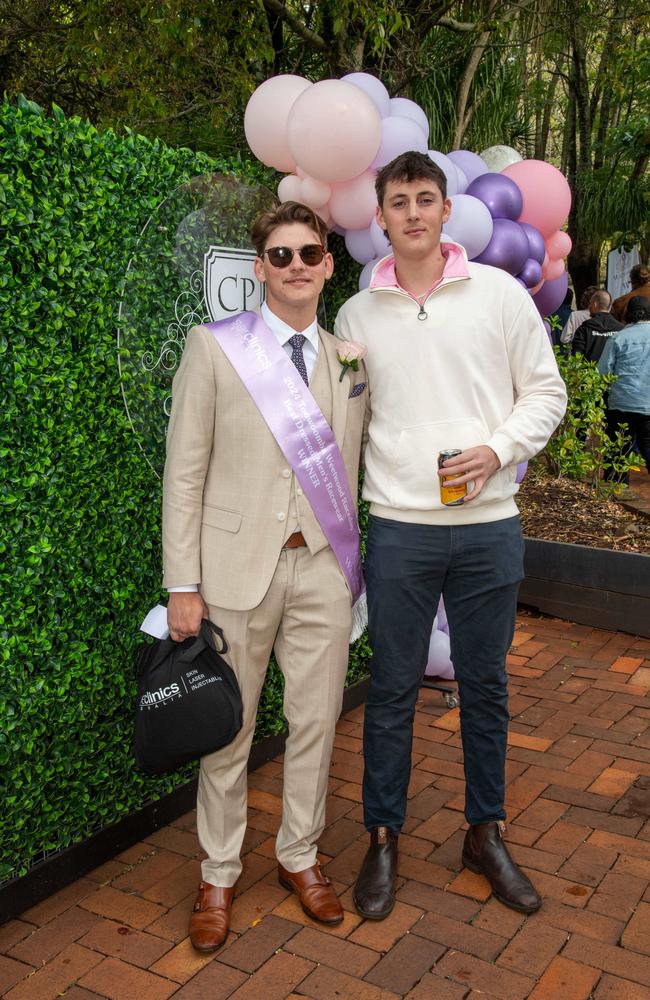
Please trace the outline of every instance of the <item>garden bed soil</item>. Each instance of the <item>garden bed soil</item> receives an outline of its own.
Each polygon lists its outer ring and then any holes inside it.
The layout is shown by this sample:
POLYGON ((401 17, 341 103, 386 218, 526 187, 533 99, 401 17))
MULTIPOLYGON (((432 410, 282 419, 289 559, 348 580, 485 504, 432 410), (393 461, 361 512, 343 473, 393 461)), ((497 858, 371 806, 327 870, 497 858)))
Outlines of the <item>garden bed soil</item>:
POLYGON ((531 538, 584 545, 621 551, 650 554, 650 519, 625 508, 615 498, 600 495, 586 484, 574 480, 555 478, 539 465, 532 465, 529 470, 515 499, 520 510, 523 534, 531 538))

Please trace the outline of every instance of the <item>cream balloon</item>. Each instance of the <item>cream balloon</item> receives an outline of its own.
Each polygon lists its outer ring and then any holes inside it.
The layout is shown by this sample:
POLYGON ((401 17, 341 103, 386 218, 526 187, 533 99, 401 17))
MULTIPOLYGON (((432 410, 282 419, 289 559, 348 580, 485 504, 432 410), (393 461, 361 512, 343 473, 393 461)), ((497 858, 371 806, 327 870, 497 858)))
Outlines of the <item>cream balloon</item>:
POLYGON ((480 153, 490 172, 500 172, 506 167, 513 163, 521 161, 524 158, 514 149, 506 145, 497 144, 489 147, 480 153))
POLYGON ((265 164, 283 172, 293 172, 296 166, 294 158, 289 147, 287 132, 287 122, 289 114, 297 98, 313 86, 310 82, 296 75, 285 74, 268 79, 257 88, 249 100, 245 111, 244 128, 247 141, 254 155, 265 164))
POLYGON ((288 140, 291 153, 298 165, 312 177, 329 182, 344 182, 357 177, 369 167, 378 151, 381 139, 381 119, 375 104, 367 94, 356 86, 341 80, 325 80, 314 84, 297 98, 288 119, 288 140))

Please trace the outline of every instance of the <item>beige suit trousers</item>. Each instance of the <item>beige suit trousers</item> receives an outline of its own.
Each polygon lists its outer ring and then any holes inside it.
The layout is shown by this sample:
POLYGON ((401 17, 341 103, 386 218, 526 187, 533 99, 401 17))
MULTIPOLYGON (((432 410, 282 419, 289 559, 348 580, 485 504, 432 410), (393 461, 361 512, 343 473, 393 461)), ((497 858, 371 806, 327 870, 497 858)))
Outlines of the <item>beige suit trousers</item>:
POLYGON ((201 760, 197 806, 198 839, 208 856, 202 864, 202 878, 217 886, 233 886, 242 871, 240 853, 247 820, 247 763, 252 741, 259 698, 272 649, 285 679, 284 710, 289 730, 285 751, 282 819, 275 844, 278 861, 289 871, 300 872, 316 863, 317 842, 324 827, 329 766, 336 722, 340 713, 348 659, 351 612, 350 595, 335 556, 329 547, 312 556, 307 548, 283 549, 269 588, 260 605, 249 611, 236 611, 210 606, 210 618, 223 629, 230 647, 226 658, 237 675, 243 699, 243 726, 233 743, 201 760))

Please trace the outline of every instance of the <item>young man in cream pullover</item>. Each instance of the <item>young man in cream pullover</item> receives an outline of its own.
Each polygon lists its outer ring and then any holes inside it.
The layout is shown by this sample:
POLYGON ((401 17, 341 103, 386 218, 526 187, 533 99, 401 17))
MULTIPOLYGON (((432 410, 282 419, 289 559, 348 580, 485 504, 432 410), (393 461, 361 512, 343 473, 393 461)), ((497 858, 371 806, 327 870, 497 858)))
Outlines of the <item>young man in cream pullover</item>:
POLYGON ((525 914, 542 905, 536 890, 511 859, 503 842, 504 782, 508 713, 505 659, 513 637, 518 586, 523 576, 523 544, 515 498, 516 465, 538 454, 564 414, 567 394, 540 318, 529 296, 510 274, 468 261, 463 247, 439 238, 451 211, 444 174, 424 154, 409 152, 393 160, 377 174, 378 221, 392 243, 392 254, 376 264, 369 288, 352 297, 337 316, 336 334, 366 345, 371 414, 365 458, 364 497, 371 503, 366 561, 370 640, 374 656, 364 730, 364 815, 372 839, 353 894, 358 911, 369 919, 382 919, 393 909, 398 835, 404 821, 410 772, 414 709, 425 670, 432 624, 441 592, 449 621, 454 669, 459 685, 466 788, 465 814, 469 827, 463 849, 463 864, 488 878, 498 899, 525 914), (456 484, 468 484, 466 497, 460 506, 443 506, 439 487, 441 474, 454 475, 456 484), (438 471, 438 454, 448 449, 462 450, 438 471))

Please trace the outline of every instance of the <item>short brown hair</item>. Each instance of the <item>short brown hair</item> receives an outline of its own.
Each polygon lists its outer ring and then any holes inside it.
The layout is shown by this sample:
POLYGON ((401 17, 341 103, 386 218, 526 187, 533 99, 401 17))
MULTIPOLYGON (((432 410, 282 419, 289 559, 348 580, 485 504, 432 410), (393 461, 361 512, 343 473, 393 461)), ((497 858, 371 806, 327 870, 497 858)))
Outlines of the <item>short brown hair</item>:
POLYGON ((445 173, 433 162, 428 155, 415 151, 408 151, 398 156, 379 170, 376 177, 375 186, 378 204, 382 207, 387 183, 395 181, 404 181, 409 183, 415 180, 425 179, 433 181, 440 189, 443 199, 447 197, 447 182, 445 173))
POLYGON ((650 271, 647 266, 641 264, 637 264, 630 270, 630 280, 633 289, 641 286, 650 280, 650 271))
POLYGON ((294 201, 286 201, 260 214, 253 224, 251 231, 251 241, 259 257, 263 255, 267 241, 274 230, 283 225, 298 223, 305 224, 317 234, 323 246, 327 249, 327 224, 309 207, 294 201))

